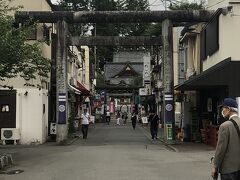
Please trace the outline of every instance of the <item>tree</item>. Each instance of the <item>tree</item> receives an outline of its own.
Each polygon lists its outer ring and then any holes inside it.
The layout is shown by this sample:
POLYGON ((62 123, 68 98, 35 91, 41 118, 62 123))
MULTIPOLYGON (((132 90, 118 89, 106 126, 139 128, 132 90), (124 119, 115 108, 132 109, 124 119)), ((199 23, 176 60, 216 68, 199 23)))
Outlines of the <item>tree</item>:
MULTIPOLYGON (((39 47, 39 43, 37 42, 31 44, 27 43, 27 39, 28 35, 33 29, 37 25, 24 25, 20 27, 16 24, 14 24, 14 19, 9 14, 21 7, 10 7, 9 4, 12 0, 0 0, 0 81, 4 81, 7 79, 17 77, 18 75, 26 80, 35 79, 39 77, 40 79, 47 78, 50 70, 50 61, 41 55, 41 51, 39 47)), ((34 85, 30 83, 26 83, 25 85, 29 85, 34 86, 34 85)), ((3 86, 5 87, 13 88, 6 85, 3 86)))
POLYGON ((200 1, 200 3, 195 2, 183 1, 170 1, 169 8, 171 10, 195 10, 204 9, 204 7, 205 1, 200 1))
MULTIPOLYGON (((98 11, 137 11, 135 10, 144 11, 148 11, 149 7, 148 0, 61 0, 60 5, 62 8, 62 10, 70 10, 79 11, 84 10, 89 11, 87 10, 98 11)), ((144 23, 130 24, 121 24, 100 23, 98 24, 83 24, 69 27, 70 31, 73 35, 85 35, 89 28, 91 28, 91 36, 132 36, 144 35, 148 28, 149 24, 144 23)), ((98 68, 103 69, 105 62, 111 62, 113 59, 113 54, 116 48, 112 46, 106 47, 101 46, 97 48, 97 54, 98 68)), ((94 56, 90 55, 91 59, 92 64, 94 61, 94 56)), ((91 49, 91 53, 95 52, 91 49)))

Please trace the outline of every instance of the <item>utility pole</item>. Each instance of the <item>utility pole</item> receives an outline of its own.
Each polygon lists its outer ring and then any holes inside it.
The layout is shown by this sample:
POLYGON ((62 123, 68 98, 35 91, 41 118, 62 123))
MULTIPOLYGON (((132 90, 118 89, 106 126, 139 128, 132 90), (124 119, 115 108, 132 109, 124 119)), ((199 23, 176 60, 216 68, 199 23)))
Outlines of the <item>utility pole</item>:
POLYGON ((68 99, 67 86, 67 36, 68 30, 67 23, 63 20, 61 20, 57 22, 57 48, 56 52, 57 70, 56 79, 57 77, 57 81, 56 107, 57 117, 56 115, 57 121, 57 143, 64 143, 65 140, 66 142, 68 132, 67 117, 68 102, 67 99, 68 99))
POLYGON ((172 22, 168 19, 167 19, 162 22, 162 29, 163 49, 163 83, 164 87, 163 92, 163 103, 164 123, 164 133, 165 141, 170 144, 175 143, 175 126, 174 105, 174 87, 173 83, 174 79, 173 74, 173 46, 172 27, 172 22))

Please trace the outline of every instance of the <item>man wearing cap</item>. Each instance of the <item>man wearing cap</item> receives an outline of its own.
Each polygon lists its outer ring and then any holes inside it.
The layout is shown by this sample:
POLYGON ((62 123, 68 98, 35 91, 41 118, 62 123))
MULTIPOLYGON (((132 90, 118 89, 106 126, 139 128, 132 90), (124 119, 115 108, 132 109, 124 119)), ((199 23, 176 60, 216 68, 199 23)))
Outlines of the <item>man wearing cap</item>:
POLYGON ((237 127, 239 130, 240 124, 240 119, 237 114, 238 110, 238 105, 236 101, 234 99, 230 98, 226 98, 221 106, 222 110, 222 116, 227 120, 222 124, 221 124, 219 129, 218 136, 218 141, 216 149, 214 161, 214 165, 212 171, 212 177, 216 176, 218 172, 219 172, 221 176, 221 180, 240 180, 240 136, 239 138, 237 127))

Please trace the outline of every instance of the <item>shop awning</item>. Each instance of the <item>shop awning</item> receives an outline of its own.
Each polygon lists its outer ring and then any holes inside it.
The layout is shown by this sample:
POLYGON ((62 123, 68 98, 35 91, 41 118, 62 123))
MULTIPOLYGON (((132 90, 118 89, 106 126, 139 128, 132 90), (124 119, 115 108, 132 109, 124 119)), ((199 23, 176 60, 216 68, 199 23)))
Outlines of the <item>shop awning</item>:
POLYGON ((80 95, 81 93, 81 91, 80 91, 76 88, 73 86, 69 84, 68 85, 69 89, 71 90, 76 94, 80 95))
POLYGON ((196 90, 210 88, 215 88, 220 87, 227 86, 231 89, 233 94, 239 94, 240 96, 240 61, 234 61, 230 59, 232 58, 227 58, 229 59, 224 60, 210 68, 198 75, 193 77, 186 81, 182 84, 175 86, 175 90, 187 91, 190 90, 196 90))
POLYGON ((77 84, 76 85, 79 90, 80 90, 83 95, 90 95, 90 92, 83 84, 78 81, 76 81, 77 84))

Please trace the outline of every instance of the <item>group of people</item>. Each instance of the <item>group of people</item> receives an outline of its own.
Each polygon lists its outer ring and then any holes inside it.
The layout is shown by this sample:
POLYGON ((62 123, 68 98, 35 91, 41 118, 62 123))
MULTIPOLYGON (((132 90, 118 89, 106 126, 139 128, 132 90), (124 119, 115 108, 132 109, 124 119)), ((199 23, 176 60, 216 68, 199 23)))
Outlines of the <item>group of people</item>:
MULTIPOLYGON (((221 180, 240 180, 240 128, 239 130, 240 124, 240 119, 238 116, 238 104, 234 99, 230 98, 226 98, 223 103, 221 107, 222 108, 221 115, 227 120, 221 124, 219 129, 218 136, 218 141, 216 149, 212 171, 212 176, 215 180, 220 172, 221 180)), ((148 119, 149 125, 150 123, 150 128, 152 139, 157 139, 158 129, 160 120, 158 116, 155 112, 151 112, 148 119)), ((81 118, 83 139, 87 139, 88 128, 90 121, 90 115, 85 108, 81 118)), ((120 118, 124 119, 123 120, 123 124, 126 124, 127 120, 127 114, 126 112, 121 115, 118 111, 117 116, 117 125, 120 125, 120 118)), ((131 117, 132 126, 135 130, 137 121, 137 116, 134 112, 131 117)), ((110 113, 106 115, 108 119, 107 122, 110 122, 110 113)))
POLYGON ((125 124, 126 126, 127 122, 128 117, 127 112, 121 113, 118 111, 116 117, 117 122, 116 123, 117 125, 121 125, 121 121, 124 126, 125 124))

